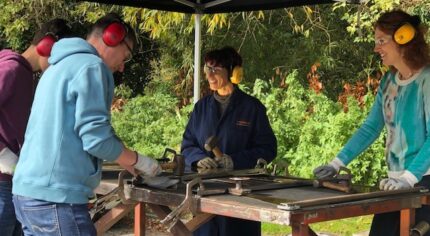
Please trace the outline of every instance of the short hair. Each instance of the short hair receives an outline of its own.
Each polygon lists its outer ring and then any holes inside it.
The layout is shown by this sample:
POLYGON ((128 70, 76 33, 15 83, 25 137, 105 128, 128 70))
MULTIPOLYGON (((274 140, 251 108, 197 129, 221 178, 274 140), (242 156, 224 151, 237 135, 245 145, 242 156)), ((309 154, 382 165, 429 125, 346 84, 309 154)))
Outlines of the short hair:
POLYGON ((401 10, 394 10, 385 13, 381 15, 375 24, 375 28, 377 28, 387 34, 394 36, 395 31, 401 26, 406 23, 410 24, 414 27, 416 32, 414 38, 409 42, 403 45, 397 44, 403 53, 405 62, 409 66, 414 69, 418 69, 430 63, 429 49, 428 45, 425 40, 424 36, 427 28, 421 24, 421 19, 417 16, 412 16, 405 12, 401 10))
POLYGON ((228 73, 230 77, 235 66, 242 66, 242 58, 238 52, 232 47, 228 46, 227 46, 220 49, 217 49, 209 51, 205 54, 204 58, 204 62, 213 64, 216 66, 220 66, 226 68, 228 72, 228 73))
POLYGON ((89 35, 96 35, 100 37, 102 37, 103 32, 106 27, 115 22, 118 22, 122 24, 125 28, 127 33, 125 38, 123 40, 127 39, 133 43, 135 49, 137 44, 137 40, 135 32, 131 26, 127 23, 123 21, 121 17, 118 14, 114 13, 108 13, 108 14, 96 21, 90 30, 89 35))
POLYGON ((53 34, 57 39, 58 40, 63 38, 74 37, 75 35, 72 30, 67 21, 63 19, 57 18, 52 20, 51 20, 43 24, 42 25, 40 29, 36 32, 31 43, 33 45, 37 45, 43 37, 44 37, 48 34, 53 34))

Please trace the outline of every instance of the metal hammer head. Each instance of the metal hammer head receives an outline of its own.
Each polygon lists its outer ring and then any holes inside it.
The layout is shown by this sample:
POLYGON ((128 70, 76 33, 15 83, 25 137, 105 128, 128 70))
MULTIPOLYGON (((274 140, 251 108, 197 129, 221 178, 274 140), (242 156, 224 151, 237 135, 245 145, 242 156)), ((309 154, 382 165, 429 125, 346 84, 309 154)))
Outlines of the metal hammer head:
POLYGON ((217 140, 216 136, 210 136, 205 142, 204 146, 205 150, 211 152, 218 144, 218 138, 217 140))

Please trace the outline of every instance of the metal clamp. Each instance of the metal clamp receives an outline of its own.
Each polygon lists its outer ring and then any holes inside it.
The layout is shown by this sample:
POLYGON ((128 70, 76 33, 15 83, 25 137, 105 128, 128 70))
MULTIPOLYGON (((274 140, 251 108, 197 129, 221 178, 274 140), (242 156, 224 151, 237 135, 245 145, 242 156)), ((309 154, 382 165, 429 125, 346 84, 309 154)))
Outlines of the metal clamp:
POLYGON ((229 193, 233 195, 240 196, 251 192, 251 189, 246 189, 242 187, 242 181, 250 180, 250 178, 248 177, 232 177, 231 180, 235 181, 236 185, 235 184, 235 188, 229 188, 229 193))
POLYGON ((266 171, 267 167, 267 161, 265 159, 261 158, 260 157, 257 161, 255 168, 256 169, 265 169, 266 171))
POLYGON ((167 215, 164 219, 160 221, 163 224, 167 224, 167 228, 169 232, 175 224, 176 224, 180 217, 187 209, 190 210, 194 199, 193 196, 192 191, 194 186, 198 185, 202 186, 202 183, 201 178, 196 178, 186 184, 186 194, 185 198, 181 204, 175 209, 167 215))
POLYGON ((119 173, 118 178, 118 186, 116 192, 117 190, 118 195, 120 198, 122 203, 125 204, 135 204, 136 202, 132 200, 126 198, 124 192, 124 177, 128 172, 127 170, 123 170, 119 173))

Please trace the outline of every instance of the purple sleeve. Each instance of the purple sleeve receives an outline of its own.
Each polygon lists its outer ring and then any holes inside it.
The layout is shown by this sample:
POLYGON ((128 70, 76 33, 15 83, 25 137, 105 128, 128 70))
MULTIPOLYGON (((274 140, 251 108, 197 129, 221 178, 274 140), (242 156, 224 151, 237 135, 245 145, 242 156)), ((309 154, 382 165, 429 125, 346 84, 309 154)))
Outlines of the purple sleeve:
MULTIPOLYGON (((5 61, 0 67, 0 109, 1 111, 5 103, 9 98, 12 95, 13 89, 15 82, 14 80, 9 78, 15 78, 16 74, 16 72, 14 68, 19 64, 15 61, 11 60, 12 61, 5 61)), ((0 151, 4 149, 6 146, 6 144, 0 141, 0 151)))

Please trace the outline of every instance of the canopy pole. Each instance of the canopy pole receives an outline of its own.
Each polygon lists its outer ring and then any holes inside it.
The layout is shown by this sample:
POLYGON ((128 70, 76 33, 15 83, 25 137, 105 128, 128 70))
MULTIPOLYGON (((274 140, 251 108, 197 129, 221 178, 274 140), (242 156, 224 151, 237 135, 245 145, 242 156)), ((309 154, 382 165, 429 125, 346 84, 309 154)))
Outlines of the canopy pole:
POLYGON ((201 61, 201 14, 196 12, 195 17, 195 37, 194 58, 194 82, 193 91, 194 95, 193 98, 193 102, 196 103, 200 98, 200 83, 201 65, 200 67, 201 61))

